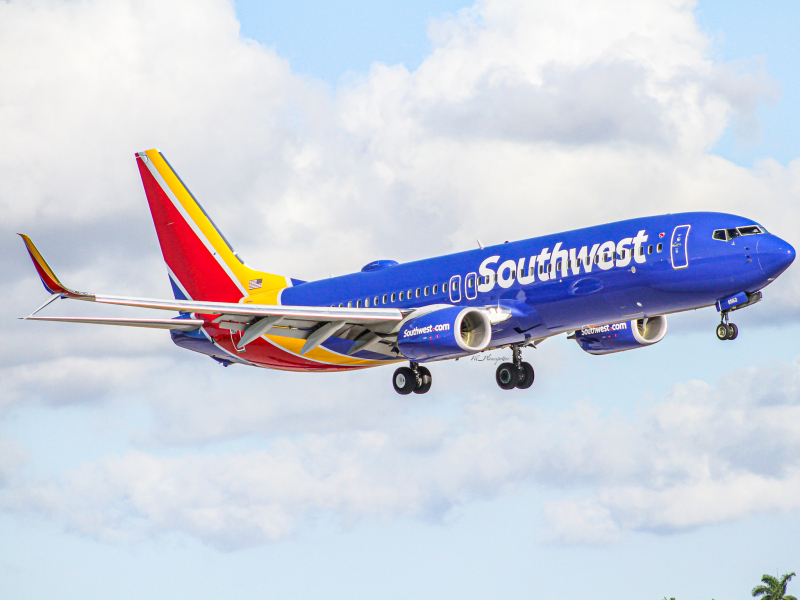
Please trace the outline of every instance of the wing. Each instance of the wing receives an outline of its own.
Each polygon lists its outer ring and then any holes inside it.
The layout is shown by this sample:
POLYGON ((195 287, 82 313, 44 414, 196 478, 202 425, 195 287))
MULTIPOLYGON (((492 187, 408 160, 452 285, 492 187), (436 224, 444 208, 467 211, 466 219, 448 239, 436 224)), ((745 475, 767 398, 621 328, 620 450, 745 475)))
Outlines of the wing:
POLYGON ((196 330, 203 325, 204 321, 199 319, 147 319, 99 318, 77 317, 43 317, 29 316, 25 320, 62 322, 112 325, 177 330, 187 332, 196 330))
POLYGON ((234 303, 182 300, 169 300, 100 295, 75 291, 62 284, 28 236, 20 234, 46 289, 51 293, 50 298, 25 319, 172 329, 190 331, 213 324, 220 328, 244 332, 236 348, 241 349, 261 336, 270 333, 306 340, 299 354, 306 354, 332 336, 344 337, 353 341, 349 354, 362 349, 392 355, 397 333, 402 322, 411 312, 392 308, 358 308, 266 305, 243 303, 234 303), (129 319, 50 317, 33 317, 37 313, 56 299, 73 299, 100 303, 160 310, 177 311, 195 318, 155 319, 129 319))

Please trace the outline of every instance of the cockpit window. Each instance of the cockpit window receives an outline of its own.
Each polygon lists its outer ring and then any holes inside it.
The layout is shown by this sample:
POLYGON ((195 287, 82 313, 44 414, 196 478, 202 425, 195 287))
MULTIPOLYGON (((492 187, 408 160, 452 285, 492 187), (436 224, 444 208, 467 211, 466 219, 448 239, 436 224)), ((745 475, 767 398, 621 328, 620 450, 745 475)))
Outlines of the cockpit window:
POLYGON ((734 239, 740 236, 763 234, 768 232, 761 226, 751 225, 753 226, 746 226, 735 228, 714 230, 712 236, 713 239, 722 241, 726 241, 734 239))
POLYGON ((739 227, 738 230, 741 235, 751 235, 764 233, 760 227, 756 226, 748 226, 744 227, 739 227))

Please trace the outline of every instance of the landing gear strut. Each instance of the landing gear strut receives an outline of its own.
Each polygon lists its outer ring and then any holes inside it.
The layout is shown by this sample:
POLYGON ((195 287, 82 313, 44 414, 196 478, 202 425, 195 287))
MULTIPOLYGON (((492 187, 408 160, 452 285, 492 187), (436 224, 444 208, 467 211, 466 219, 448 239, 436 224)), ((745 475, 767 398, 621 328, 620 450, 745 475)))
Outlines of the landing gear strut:
POLYGON ((393 376, 393 385, 396 392, 402 395, 406 395, 412 393, 422 394, 426 393, 430 390, 432 383, 432 377, 430 371, 425 367, 411 361, 409 367, 401 367, 396 370, 393 376))
POLYGON ((729 316, 728 315, 728 311, 723 311, 721 314, 721 322, 716 329, 716 334, 719 340, 734 340, 738 335, 738 327, 732 323, 728 323, 729 316))
POLYGON ((534 370, 530 364, 521 360, 521 344, 514 344, 511 346, 513 355, 513 362, 503 363, 497 367, 496 376, 496 380, 498 385, 501 389, 508 390, 515 388, 522 389, 527 389, 533 384, 534 378, 534 370))

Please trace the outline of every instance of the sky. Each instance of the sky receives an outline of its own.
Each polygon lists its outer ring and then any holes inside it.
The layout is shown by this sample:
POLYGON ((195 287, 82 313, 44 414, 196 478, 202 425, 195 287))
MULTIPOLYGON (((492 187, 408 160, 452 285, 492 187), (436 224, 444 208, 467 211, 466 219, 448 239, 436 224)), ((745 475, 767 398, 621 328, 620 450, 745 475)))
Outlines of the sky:
MULTIPOLYGON (((46 298, 15 231, 30 234, 66 285, 85 291, 168 298, 169 285, 133 158, 135 151, 159 147, 237 250, 254 267, 307 280, 350 272, 375 259, 411 260, 499 242, 644 215, 689 210, 716 210, 746 215, 800 247, 800 94, 794 26, 800 17, 798 4, 671 0, 591 0, 367 3, 104 0, 9 2, 0 4, 0 245, 3 273, 0 296, 0 581, 6 598, 355 598, 528 598, 554 594, 606 598, 745 598, 764 574, 798 571, 797 532, 800 525, 800 276, 794 267, 764 291, 764 301, 734 315, 741 332, 735 343, 717 341, 713 308, 669 316, 669 335, 655 347, 603 357, 590 356, 562 335, 524 353, 538 374, 532 389, 505 393, 496 386, 491 360, 435 363, 433 388, 426 396, 398 397, 390 385, 391 367, 322 376, 220 366, 203 356, 180 350, 161 332, 18 321, 46 298)), ((120 314, 116 308, 56 303, 46 314, 120 314)))

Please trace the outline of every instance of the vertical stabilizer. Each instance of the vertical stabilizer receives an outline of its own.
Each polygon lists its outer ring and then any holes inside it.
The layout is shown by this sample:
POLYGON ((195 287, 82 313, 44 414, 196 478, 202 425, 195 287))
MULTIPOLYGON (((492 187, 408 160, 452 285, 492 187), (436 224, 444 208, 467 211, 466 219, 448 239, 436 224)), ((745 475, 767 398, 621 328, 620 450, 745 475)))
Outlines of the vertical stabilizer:
POLYGON ((258 294, 260 303, 277 304, 280 290, 292 285, 290 278, 254 270, 244 264, 167 161, 157 149, 137 153, 137 161, 164 259, 168 267, 170 279, 176 298, 230 302, 236 302, 252 294, 258 294))

